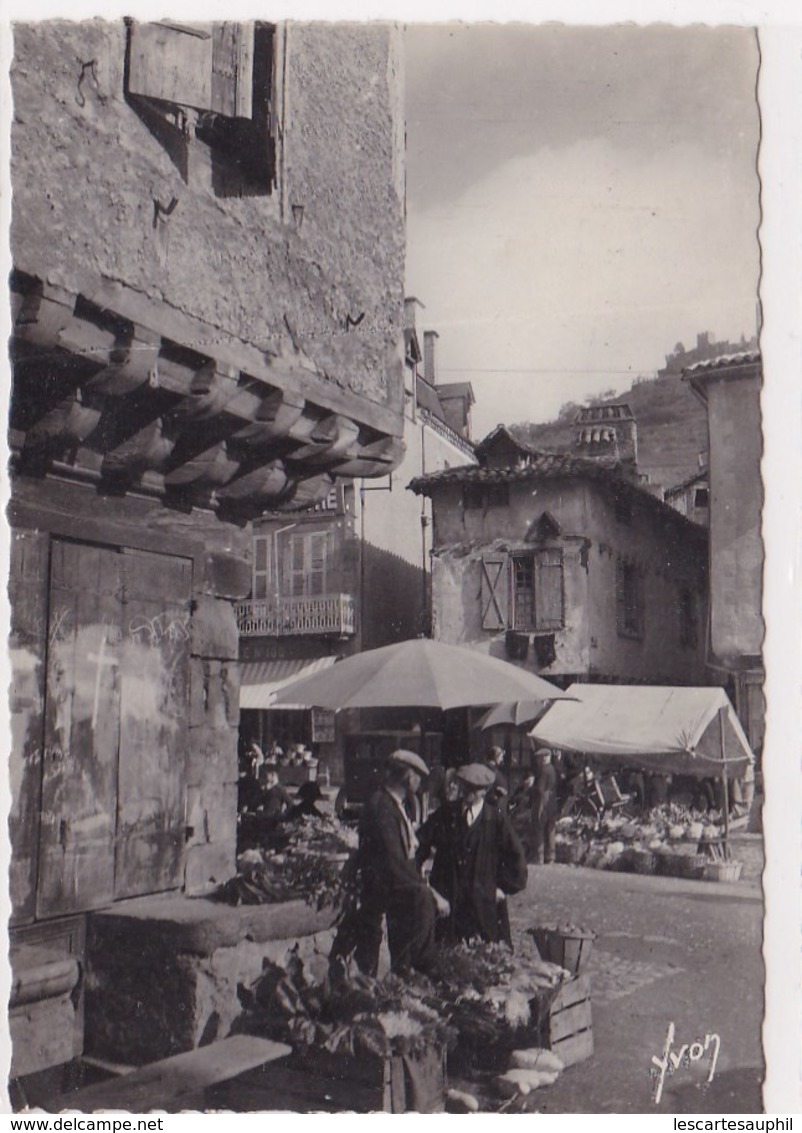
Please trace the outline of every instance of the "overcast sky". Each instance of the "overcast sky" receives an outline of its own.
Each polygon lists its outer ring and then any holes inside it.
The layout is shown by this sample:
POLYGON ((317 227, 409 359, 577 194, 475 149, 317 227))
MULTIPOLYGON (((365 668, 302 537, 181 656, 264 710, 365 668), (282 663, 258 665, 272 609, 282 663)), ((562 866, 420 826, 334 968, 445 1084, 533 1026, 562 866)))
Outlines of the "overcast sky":
POLYGON ((480 24, 410 25, 406 30, 408 243, 407 291, 425 303, 418 328, 437 330, 441 380, 471 380, 476 396, 473 436, 480 438, 501 421, 550 420, 565 401, 628 385, 634 376, 656 372, 678 340, 691 347, 699 330, 735 340, 754 334, 759 273, 759 182, 755 169, 760 125, 755 93, 759 48, 750 29, 621 25, 601 28, 480 24))

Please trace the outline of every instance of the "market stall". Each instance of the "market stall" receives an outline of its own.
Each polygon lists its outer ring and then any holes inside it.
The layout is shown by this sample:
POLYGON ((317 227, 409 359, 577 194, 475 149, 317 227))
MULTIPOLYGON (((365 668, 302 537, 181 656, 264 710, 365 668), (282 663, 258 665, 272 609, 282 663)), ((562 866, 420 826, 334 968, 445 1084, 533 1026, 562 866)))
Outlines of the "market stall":
POLYGON ((573 699, 554 704, 529 734, 538 743, 564 751, 580 753, 601 766, 634 768, 650 773, 679 775, 702 779, 720 778, 723 795, 721 831, 725 858, 729 856, 729 794, 731 781, 743 778, 753 767, 754 757, 742 727, 724 690, 717 687, 668 687, 573 684, 567 691, 573 699))

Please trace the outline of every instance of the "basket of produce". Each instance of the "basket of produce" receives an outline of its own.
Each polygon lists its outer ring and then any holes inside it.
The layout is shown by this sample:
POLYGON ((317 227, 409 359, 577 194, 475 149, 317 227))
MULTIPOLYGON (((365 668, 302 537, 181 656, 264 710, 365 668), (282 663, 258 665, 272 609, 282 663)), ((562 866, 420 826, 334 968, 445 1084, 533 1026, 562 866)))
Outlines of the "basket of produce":
POLYGON ((567 924, 534 927, 530 931, 542 959, 557 965, 575 975, 586 965, 591 953, 596 934, 591 930, 578 926, 567 924))
POLYGON ((656 870, 656 858, 654 853, 649 849, 633 847, 629 852, 629 859, 631 863, 633 872, 642 875, 653 875, 656 870))
POLYGON ((738 881, 741 875, 742 867, 742 863, 737 861, 713 861, 705 860, 703 867, 703 876, 705 880, 733 882, 738 881))
POLYGON ((691 855, 679 855, 677 861, 680 871, 678 876, 690 879, 698 880, 703 877, 705 867, 709 860, 705 855, 699 853, 691 855))
POLYGON ((468 1077, 477 1071, 502 1072, 508 1068, 513 1049, 529 1044, 532 1019, 531 1006, 537 994, 557 988, 571 975, 559 966, 542 960, 530 936, 521 940, 514 957, 507 945, 474 940, 441 949, 436 966, 429 974, 441 1017, 446 1018, 459 1039, 448 1055, 449 1074, 468 1077))
POLYGON ((580 864, 585 852, 585 848, 580 842, 557 842, 555 848, 555 855, 558 863, 576 865, 580 864))

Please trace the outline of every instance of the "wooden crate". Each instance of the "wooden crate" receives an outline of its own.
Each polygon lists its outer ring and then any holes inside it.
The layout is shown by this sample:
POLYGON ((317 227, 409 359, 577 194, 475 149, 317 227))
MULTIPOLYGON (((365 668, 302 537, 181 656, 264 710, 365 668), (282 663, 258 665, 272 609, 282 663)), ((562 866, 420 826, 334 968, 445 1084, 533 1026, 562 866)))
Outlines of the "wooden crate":
POLYGON ((538 1045, 551 1050, 568 1066, 587 1060, 593 1053, 593 1040, 590 979, 586 976, 578 976, 562 984, 559 988, 541 992, 531 1001, 532 1027, 538 1045))
MULTIPOLYGON (((414 1104, 407 1072, 401 1056, 350 1055, 314 1048, 306 1051, 297 1051, 280 1065, 272 1065, 247 1072, 217 1088, 207 1099, 207 1108, 230 1109, 236 1112, 283 1111, 302 1113, 326 1112, 333 1113, 349 1111, 359 1113, 383 1112, 403 1113, 412 1111, 414 1104)), ((412 1060, 419 1069, 427 1071, 436 1085, 428 1112, 443 1111, 445 1095, 445 1051, 433 1049, 412 1060)))

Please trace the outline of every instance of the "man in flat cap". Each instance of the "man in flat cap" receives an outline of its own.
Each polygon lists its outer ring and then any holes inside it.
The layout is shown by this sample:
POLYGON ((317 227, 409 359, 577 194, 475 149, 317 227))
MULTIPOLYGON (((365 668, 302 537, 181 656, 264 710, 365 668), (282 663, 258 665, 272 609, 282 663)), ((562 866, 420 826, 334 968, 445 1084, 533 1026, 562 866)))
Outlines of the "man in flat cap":
POLYGON ((382 917, 386 918, 392 972, 403 975, 414 969, 426 972, 435 960, 435 919, 437 912, 448 913, 447 901, 431 890, 421 876, 416 859, 418 840, 405 803, 416 794, 430 770, 416 753, 400 749, 388 757, 386 782, 367 802, 360 821, 357 860, 359 883, 358 907, 339 931, 330 958, 347 955, 352 951, 358 967, 367 974, 376 975, 382 935, 382 917))
POLYGON ((522 890, 528 881, 524 850, 507 817, 487 796, 495 781, 495 772, 484 764, 475 763, 462 766, 456 771, 461 795, 456 801, 443 804, 424 824, 419 833, 418 860, 422 863, 434 852, 434 859, 430 879, 431 886, 449 902, 452 911, 441 934, 451 940, 467 940, 478 937, 491 942, 504 941, 512 945, 505 896, 522 890))

